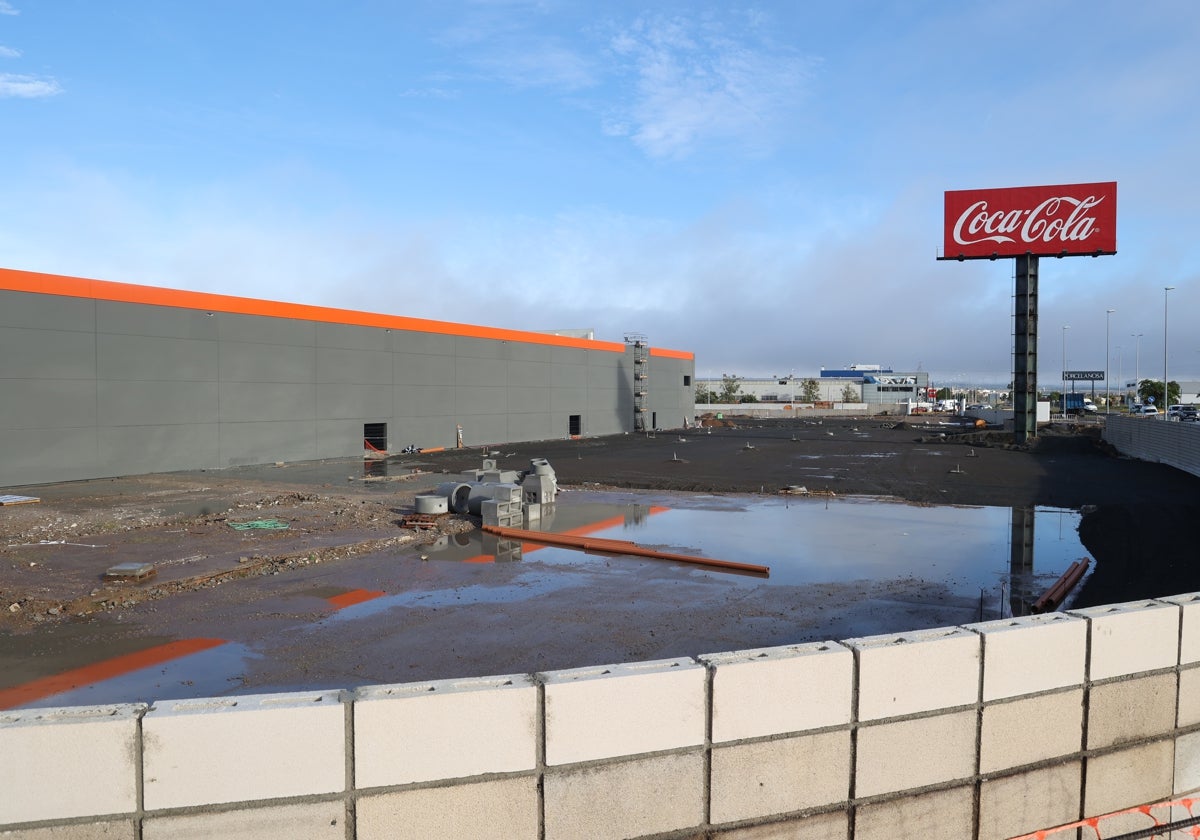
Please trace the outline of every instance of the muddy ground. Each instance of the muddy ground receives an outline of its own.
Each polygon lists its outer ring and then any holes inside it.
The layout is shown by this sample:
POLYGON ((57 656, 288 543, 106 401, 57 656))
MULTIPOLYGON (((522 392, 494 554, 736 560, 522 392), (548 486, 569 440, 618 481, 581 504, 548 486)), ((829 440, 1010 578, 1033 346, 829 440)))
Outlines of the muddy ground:
POLYGON ((1029 447, 1016 447, 1002 434, 864 420, 798 422, 744 421, 732 426, 596 439, 543 441, 393 457, 383 464, 341 460, 0 489, 40 497, 40 503, 0 507, 0 706, 142 699, 393 682, 532 671, 864 635, 976 620, 976 605, 953 598, 935 583, 907 578, 767 589, 650 561, 543 568, 534 563, 440 563, 429 547, 476 529, 477 519, 451 515, 429 531, 401 527, 415 495, 491 456, 505 469, 526 469, 532 457, 548 458, 567 493, 623 492, 644 501, 687 505, 686 494, 775 495, 781 492, 892 497, 918 504, 1037 506, 1083 509, 1080 538, 1097 563, 1074 600, 1080 606, 1200 590, 1191 526, 1200 514, 1200 479, 1167 467, 1115 457, 1091 428, 1047 430, 1029 447), (148 681, 108 684, 94 665, 183 639, 212 639, 215 647, 178 668, 163 666, 148 681), (153 563, 156 576, 140 583, 104 582, 105 569, 126 562, 153 563), (235 529, 230 525, 268 520, 286 524, 287 529, 235 529), (380 609, 343 608, 369 596, 380 609))

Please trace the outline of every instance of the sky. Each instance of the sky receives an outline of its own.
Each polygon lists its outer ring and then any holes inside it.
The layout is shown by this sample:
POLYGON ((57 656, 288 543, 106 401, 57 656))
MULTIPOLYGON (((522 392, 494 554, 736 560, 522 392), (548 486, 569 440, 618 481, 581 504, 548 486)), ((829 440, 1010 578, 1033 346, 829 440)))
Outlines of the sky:
POLYGON ((805 375, 858 363, 929 372, 934 385, 1005 383, 1011 379, 1013 260, 940 262, 945 190, 1117 181, 1117 255, 1040 260, 1039 382, 1057 381, 1062 369, 1110 370, 1110 382, 1162 376, 1165 344, 1171 379, 1200 380, 1200 5, 1191 0, 1012 0, 702 3, 542 0, 288 2, 104 0, 0 0, 0 267, 519 329, 591 328, 604 341, 642 333, 654 346, 695 352, 697 377, 805 375))

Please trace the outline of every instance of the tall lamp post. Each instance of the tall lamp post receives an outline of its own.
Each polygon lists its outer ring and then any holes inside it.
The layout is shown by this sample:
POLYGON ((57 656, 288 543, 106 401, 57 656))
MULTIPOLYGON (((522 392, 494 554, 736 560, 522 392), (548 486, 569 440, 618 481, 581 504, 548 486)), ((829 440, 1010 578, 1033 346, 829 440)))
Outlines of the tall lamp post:
MULTIPOLYGON (((1121 345, 1117 345, 1116 349, 1118 350, 1118 378, 1123 384, 1123 351, 1121 345)), ((1126 389, 1122 383, 1122 389, 1124 393, 1126 389)), ((1125 399, 1122 399, 1122 405, 1125 405, 1125 399)))
POLYGON ((1110 348, 1109 350, 1111 314, 1116 310, 1111 308, 1106 310, 1106 343, 1105 392, 1105 412, 1108 413, 1110 409, 1110 388, 1109 381, 1110 359, 1110 348))
POLYGON ((1062 327, 1062 389, 1060 397, 1060 411, 1065 412, 1066 374, 1067 367, 1066 344, 1066 336, 1067 332, 1070 328, 1068 324, 1062 327))
POLYGON ((1135 401, 1140 399, 1140 340, 1143 334, 1130 334, 1136 339, 1135 348, 1135 401))
POLYGON ((1167 419, 1166 411, 1169 407, 1168 352, 1167 330, 1168 326, 1168 311, 1167 307, 1169 291, 1176 289, 1172 286, 1165 286, 1164 291, 1164 371, 1163 382, 1164 386, 1163 405, 1163 420, 1167 419))

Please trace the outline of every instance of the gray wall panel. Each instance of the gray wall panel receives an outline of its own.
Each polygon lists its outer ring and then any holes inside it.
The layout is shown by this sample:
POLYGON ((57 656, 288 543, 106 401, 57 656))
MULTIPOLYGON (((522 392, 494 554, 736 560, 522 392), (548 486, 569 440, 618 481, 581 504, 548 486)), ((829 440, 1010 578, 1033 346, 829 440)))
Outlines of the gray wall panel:
MULTIPOLYGON (((552 348, 552 362, 557 365, 584 365, 588 364, 588 351, 578 348, 574 348, 558 347, 556 346, 552 348)), ((613 354, 619 357, 620 354, 613 354)))
POLYGON ((588 383, 587 375, 588 371, 586 366, 577 365, 555 364, 551 366, 551 385, 556 389, 565 388, 586 387, 588 383))
POLYGON ((552 347, 548 345, 531 344, 522 342, 511 342, 508 346, 508 359, 512 361, 548 363, 552 361, 552 347))
POLYGON ((130 475, 169 471, 219 467, 218 452, 218 426, 213 424, 128 426, 98 429, 98 459, 101 469, 108 475, 130 475))
POLYGON ((387 352, 363 350, 351 350, 339 348, 321 348, 317 350, 316 363, 316 381, 320 383, 388 384, 392 382, 393 355, 387 352))
POLYGON ((97 375, 100 380, 145 380, 164 381, 215 382, 218 377, 218 344, 214 341, 106 334, 96 336, 97 375))
POLYGON ((280 461, 313 460, 317 458, 316 433, 316 423, 310 420, 294 420, 290 421, 252 422, 243 423, 227 422, 222 424, 220 434, 220 458, 222 467, 266 463, 280 461))
POLYGON ((388 386, 360 385, 345 383, 325 383, 316 385, 317 420, 336 419, 367 418, 361 422, 384 422, 392 415, 393 397, 393 388, 388 386))
POLYGON ((322 347, 381 352, 387 353, 391 351, 391 336, 387 329, 338 324, 316 323, 316 343, 322 347))
POLYGON ((222 342, 220 356, 220 379, 224 382, 245 382, 308 383, 316 381, 316 350, 312 347, 240 342, 222 342))
POLYGON ((43 484, 109 474, 100 471, 95 461, 97 429, 93 427, 50 429, 45 428, 13 429, 6 427, 0 447, 0 486, 10 493, 19 485, 43 484))
POLYGON ((551 364, 541 362, 518 362, 510 361, 507 366, 506 381, 510 388, 533 387, 545 388, 551 386, 552 382, 551 364))
POLYGON ((463 437, 465 446, 479 446, 497 443, 507 440, 508 434, 508 419, 506 414, 471 414, 466 416, 461 423, 463 430, 463 437))
POLYGON ((454 382, 455 360, 452 356, 437 356, 418 354, 405 354, 396 356, 394 367, 394 376, 396 385, 427 386, 451 386, 454 382))
MULTIPOLYGON (((316 421, 317 449, 316 457, 320 459, 362 456, 364 449, 363 422, 386 422, 382 420, 353 420, 331 419, 316 421)), ((393 435, 394 423, 388 421, 389 447, 395 449, 402 448, 404 444, 395 445, 393 435)))
MULTIPOLYGON (((101 382, 97 398, 98 424, 102 427, 214 424, 218 421, 217 410, 218 383, 214 382, 201 383, 181 381, 133 381, 127 382, 101 382)), ((215 458, 208 463, 215 463, 215 458)))
POLYGON ((397 418, 406 417, 455 416, 455 390, 448 386, 413 386, 397 390, 395 394, 395 409, 393 413, 397 418))
POLYGON ((588 402, 587 389, 580 387, 575 388, 557 388, 553 390, 551 397, 552 412, 566 414, 583 414, 588 408, 588 402))
POLYGON ((219 312, 214 315, 217 325, 219 338, 224 342, 240 342, 293 345, 299 347, 312 347, 316 345, 316 323, 308 321, 265 317, 219 312))
MULTIPOLYGON (((221 382, 219 388, 219 413, 221 422, 289 421, 298 418, 314 418, 316 402, 315 385, 303 384, 261 382, 255 383, 221 382)), ((280 459, 272 458, 262 463, 280 459)))
POLYGON ((454 356, 454 337, 449 335, 403 331, 395 331, 391 334, 393 350, 398 353, 406 353, 432 355, 450 357, 454 356))
POLYGON ((506 413, 509 408, 507 390, 503 387, 458 388, 455 397, 455 410, 464 415, 485 415, 506 413))
POLYGON ((217 316, 198 310, 105 301, 96 301, 96 328, 99 333, 215 341, 218 339, 217 316))
POLYGON ((455 376, 453 383, 458 386, 466 388, 471 388, 493 386, 502 386, 506 384, 508 363, 501 359, 465 358, 460 356, 455 358, 455 376))
POLYGON ((568 428, 564 426, 556 436, 550 413, 514 413, 509 415, 507 440, 512 441, 546 440, 551 438, 565 436, 568 428))
POLYGON ((0 401, 0 430, 30 429, 57 429, 94 427, 96 423, 96 380, 71 380, 47 379, 43 380, 0 380, 3 397, 0 401))
POLYGON ((23 329, 11 327, 0 327, 0 379, 73 379, 92 378, 95 374, 95 334, 54 329, 23 329))
POLYGON ((460 336, 454 339, 454 356, 476 359, 485 359, 502 360, 508 357, 507 342, 460 336))
POLYGON ((97 302, 89 299, 54 296, 4 290, 0 290, 0 326, 29 327, 36 325, 63 331, 74 331, 91 332, 95 330, 97 302))
POLYGON ((536 412, 549 412, 551 408, 551 390, 547 388, 534 388, 508 387, 507 392, 507 404, 510 412, 524 414, 536 412))

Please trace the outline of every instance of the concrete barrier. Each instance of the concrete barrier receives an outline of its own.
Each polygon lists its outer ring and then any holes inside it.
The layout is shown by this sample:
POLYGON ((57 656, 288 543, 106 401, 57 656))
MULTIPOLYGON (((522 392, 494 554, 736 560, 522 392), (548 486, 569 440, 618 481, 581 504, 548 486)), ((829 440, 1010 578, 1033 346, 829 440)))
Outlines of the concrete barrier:
POLYGON ((1200 477, 1200 423, 1190 422, 1164 421, 1161 417, 1134 417, 1122 415, 1107 415, 1103 433, 1103 438, 1123 455, 1153 462, 1163 463, 1200 477))
POLYGON ((183 837, 262 838, 545 838, 706 837, 734 840, 769 837, 946 837, 994 840, 1200 791, 1200 593, 910 633, 540 673, 330 691, 0 713, 0 837, 20 840, 183 837))

